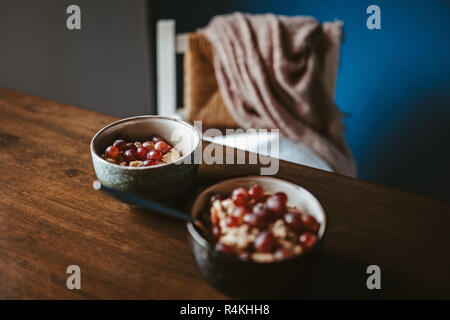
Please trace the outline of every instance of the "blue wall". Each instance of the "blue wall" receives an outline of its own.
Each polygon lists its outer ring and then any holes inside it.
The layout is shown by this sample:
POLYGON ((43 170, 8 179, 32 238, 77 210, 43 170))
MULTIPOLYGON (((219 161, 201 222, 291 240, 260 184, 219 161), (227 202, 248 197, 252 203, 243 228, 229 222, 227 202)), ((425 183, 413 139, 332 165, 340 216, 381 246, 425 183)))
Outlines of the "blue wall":
POLYGON ((450 186, 446 185, 450 176, 450 1, 317 1, 252 1, 251 8, 259 12, 265 11, 288 15, 301 14, 311 15, 322 21, 328 21, 336 18, 344 21, 346 37, 342 48, 341 67, 338 80, 336 101, 339 107, 351 115, 346 121, 348 129, 347 138, 357 162, 360 178, 449 199, 450 186), (365 10, 369 4, 377 4, 381 10, 382 30, 368 30, 365 24, 366 17, 365 10))
MULTIPOLYGON (((322 22, 337 19, 344 21, 346 34, 341 53, 341 63, 337 88, 337 105, 350 116, 346 119, 347 129, 347 139, 356 159, 360 178, 367 180, 437 197, 450 201, 450 188, 447 183, 450 179, 450 5, 450 1, 343 1, 321 0, 285 1, 253 0, 241 1, 234 0, 223 2, 208 2, 206 10, 198 4, 191 13, 187 4, 177 15, 173 6, 161 15, 177 19, 178 32, 188 31, 204 25, 212 15, 239 10, 254 13, 270 12, 289 15, 312 15, 322 22), (381 30, 367 30, 366 25, 366 7, 376 3, 381 9, 381 30)), ((160 6, 168 5, 168 0, 164 0, 160 6)))

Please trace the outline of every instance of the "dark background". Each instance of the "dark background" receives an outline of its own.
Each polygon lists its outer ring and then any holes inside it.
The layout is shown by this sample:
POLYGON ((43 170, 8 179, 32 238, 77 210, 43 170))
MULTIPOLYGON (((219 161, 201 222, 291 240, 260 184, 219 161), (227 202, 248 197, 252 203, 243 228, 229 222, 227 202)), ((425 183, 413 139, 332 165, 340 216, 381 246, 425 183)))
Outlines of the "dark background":
MULTIPOLYGON (((120 116, 154 113, 155 107, 155 73, 154 35, 156 20, 163 18, 176 19, 177 32, 187 32, 206 25, 213 15, 239 11, 258 13, 270 12, 289 15, 311 15, 322 21, 343 20, 346 35, 341 52, 341 63, 337 84, 336 104, 347 114, 347 139, 356 159, 360 178, 450 201, 450 188, 446 185, 450 178, 450 63, 449 58, 450 2, 445 0, 424 1, 360 1, 306 0, 302 1, 248 0, 215 1, 135 0, 89 0, 73 1, 51 0, 0 0, 0 85, 120 116), (65 25, 65 10, 69 4, 78 4, 82 11, 82 31, 68 31, 65 25), (367 30, 366 25, 366 7, 376 3, 381 9, 381 30, 367 30)), ((179 82, 179 102, 183 83, 179 82)))

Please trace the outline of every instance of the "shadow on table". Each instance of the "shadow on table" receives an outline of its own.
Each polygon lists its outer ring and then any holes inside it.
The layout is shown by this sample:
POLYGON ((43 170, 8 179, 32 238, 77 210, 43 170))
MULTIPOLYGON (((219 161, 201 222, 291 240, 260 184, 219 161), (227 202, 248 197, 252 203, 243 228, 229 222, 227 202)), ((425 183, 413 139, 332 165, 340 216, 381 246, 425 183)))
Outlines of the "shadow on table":
POLYGON ((424 97, 416 97, 408 102, 408 112, 399 114, 392 113, 382 121, 371 139, 370 147, 365 152, 362 159, 366 166, 361 168, 361 177, 379 183, 441 199, 450 203, 450 194, 448 184, 450 177, 450 150, 448 140, 450 136, 450 92, 444 91, 431 93, 424 97))
POLYGON ((316 271, 309 284, 307 297, 315 299, 425 299, 448 298, 450 296, 450 292, 439 284, 430 284, 427 280, 415 273, 415 266, 405 266, 405 270, 394 270, 386 266, 380 265, 381 273, 381 290, 370 290, 367 288, 366 281, 371 274, 366 274, 366 269, 370 264, 361 260, 352 260, 332 254, 323 254, 320 259, 316 271))
MULTIPOLYGON (((323 252, 319 259, 314 272, 306 288, 299 288, 293 292, 286 292, 286 299, 390 299, 445 298, 449 298, 448 288, 442 288, 439 283, 429 284, 426 279, 420 278, 419 269, 415 274, 414 266, 405 266, 405 271, 400 267, 394 270, 386 265, 380 265, 381 271, 381 290, 371 290, 367 288, 366 281, 370 275, 365 272, 370 263, 363 257, 348 257, 328 252, 323 252)), ((153 228, 157 227, 161 231, 169 233, 174 237, 187 242, 186 232, 179 232, 186 229, 184 223, 163 215, 133 207, 140 224, 153 228)), ((192 192, 177 200, 173 206, 190 214, 190 208, 197 195, 209 186, 217 182, 217 178, 198 181, 197 186, 192 192)))

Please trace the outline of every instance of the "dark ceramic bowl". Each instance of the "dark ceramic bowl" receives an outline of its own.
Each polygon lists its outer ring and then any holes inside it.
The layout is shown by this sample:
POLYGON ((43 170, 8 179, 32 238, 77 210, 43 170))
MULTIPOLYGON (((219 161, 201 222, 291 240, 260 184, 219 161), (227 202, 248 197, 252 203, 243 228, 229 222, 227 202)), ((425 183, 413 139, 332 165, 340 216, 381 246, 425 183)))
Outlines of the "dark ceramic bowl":
POLYGON ((90 147, 94 169, 98 180, 104 185, 116 189, 128 192, 159 201, 168 202, 186 193, 194 184, 199 165, 194 163, 194 155, 201 152, 201 138, 197 130, 186 122, 167 117, 155 116, 138 116, 117 121, 100 130, 92 139, 90 147), (153 135, 159 135, 182 154, 181 158, 175 162, 147 167, 134 167, 122 166, 108 162, 101 157, 105 149, 117 139, 124 139, 128 141, 138 141, 142 142, 147 140, 153 135))
POLYGON ((288 196, 288 205, 295 207, 314 216, 321 225, 318 234, 318 240, 313 247, 301 254, 286 260, 272 263, 258 263, 250 261, 243 261, 233 257, 225 255, 215 251, 213 246, 202 236, 193 224, 188 223, 189 238, 194 258, 203 275, 211 285, 231 297, 252 299, 265 298, 289 298, 300 297, 307 291, 308 281, 314 271, 315 262, 322 246, 326 227, 326 214, 318 200, 309 192, 305 189, 292 183, 275 178, 269 177, 253 176, 255 177, 245 177, 226 180, 212 186, 202 192, 196 199, 192 207, 191 213, 194 218, 203 211, 208 210, 210 195, 218 192, 222 194, 230 194, 233 189, 237 187, 248 188, 258 182, 268 193, 285 192, 288 196))

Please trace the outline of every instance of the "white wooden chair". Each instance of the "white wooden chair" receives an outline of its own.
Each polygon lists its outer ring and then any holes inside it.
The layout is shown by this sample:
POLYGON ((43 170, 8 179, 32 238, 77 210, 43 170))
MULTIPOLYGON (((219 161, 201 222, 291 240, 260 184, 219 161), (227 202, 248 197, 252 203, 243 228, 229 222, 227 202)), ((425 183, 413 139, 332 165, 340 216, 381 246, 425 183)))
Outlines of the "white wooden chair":
MULTIPOLYGON (((176 25, 175 20, 164 19, 157 21, 156 35, 157 55, 157 114, 166 116, 168 115, 183 118, 183 108, 177 108, 176 63, 176 55, 185 53, 187 49, 187 38, 185 34, 176 34, 176 25)), ((289 161, 328 171, 333 171, 329 165, 306 145, 292 141, 280 135, 279 144, 279 158, 283 160, 289 161)), ((204 139, 231 147, 240 148, 255 153, 259 152, 268 155, 272 155, 261 151, 259 144, 271 144, 274 139, 278 139, 278 134, 276 137, 268 133, 266 137, 256 136, 253 134, 242 134, 219 137, 204 137, 204 139)), ((328 80, 327 87, 334 98, 335 92, 335 85, 337 69, 337 63, 339 55, 340 43, 336 43, 335 49, 330 52, 325 69, 325 76, 328 80)))
POLYGON ((187 41, 185 34, 176 34, 176 28, 175 20, 159 20, 157 23, 157 32, 156 36, 157 48, 157 111, 158 115, 172 115, 177 113, 177 99, 176 76, 176 54, 183 54, 186 50, 187 41))
MULTIPOLYGON (((168 19, 157 20, 156 42, 157 50, 157 113, 160 115, 170 115, 180 111, 177 107, 176 68, 176 55, 185 53, 187 48, 187 38, 185 34, 176 34, 176 20, 168 19)), ((335 45, 328 55, 323 78, 327 79, 326 85, 332 97, 335 97, 336 73, 337 75, 340 46, 340 42, 336 42, 335 45)))

